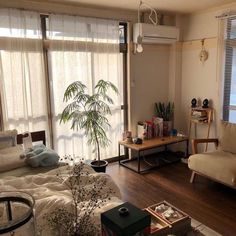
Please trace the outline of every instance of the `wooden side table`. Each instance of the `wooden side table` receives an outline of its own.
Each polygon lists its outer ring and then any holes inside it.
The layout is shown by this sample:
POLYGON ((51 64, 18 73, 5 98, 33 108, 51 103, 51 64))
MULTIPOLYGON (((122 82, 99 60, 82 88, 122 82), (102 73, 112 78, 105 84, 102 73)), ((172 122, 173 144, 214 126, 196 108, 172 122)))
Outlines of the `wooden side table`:
POLYGON ((181 142, 186 142, 186 151, 185 155, 188 156, 188 137, 184 136, 185 137, 173 136, 164 136, 164 137, 147 140, 144 140, 142 144, 139 144, 127 143, 123 141, 119 141, 118 146, 118 152, 119 164, 123 166, 140 174, 140 173, 144 172, 153 168, 149 168, 142 170, 141 171, 140 165, 141 157, 141 153, 143 153, 143 155, 146 150, 149 150, 164 146, 167 150, 167 146, 173 144, 181 142), (125 163, 129 162, 133 160, 128 159, 128 156, 125 160, 121 160, 120 150, 121 146, 123 146, 131 150, 137 151, 138 155, 137 160, 138 158, 138 164, 137 169, 130 166, 125 163))

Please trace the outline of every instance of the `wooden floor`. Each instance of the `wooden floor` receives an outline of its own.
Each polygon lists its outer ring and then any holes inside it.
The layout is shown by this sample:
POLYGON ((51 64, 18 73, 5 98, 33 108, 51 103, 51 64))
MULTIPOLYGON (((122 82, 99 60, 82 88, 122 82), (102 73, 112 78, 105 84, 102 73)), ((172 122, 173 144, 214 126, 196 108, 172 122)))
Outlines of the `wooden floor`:
POLYGON ((119 187, 121 191, 123 200, 128 201, 141 208, 143 208, 160 201, 165 200, 171 203, 186 212, 192 217, 225 236, 236 236, 236 191, 230 188, 214 182, 198 175, 194 184, 190 184, 189 181, 191 173, 186 164, 180 163, 171 164, 152 171, 146 174, 140 175, 116 163, 110 164, 109 165, 107 173, 111 175, 113 179, 119 187))

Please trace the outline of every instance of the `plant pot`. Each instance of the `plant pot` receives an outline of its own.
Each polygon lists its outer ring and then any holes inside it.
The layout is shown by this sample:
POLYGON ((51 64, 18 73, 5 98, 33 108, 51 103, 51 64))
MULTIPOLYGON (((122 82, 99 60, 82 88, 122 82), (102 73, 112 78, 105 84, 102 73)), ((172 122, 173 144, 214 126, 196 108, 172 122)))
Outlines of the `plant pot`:
POLYGON ((95 160, 96 161, 92 161, 90 164, 93 169, 97 172, 101 172, 105 173, 106 171, 106 167, 108 164, 108 162, 104 160, 102 160, 101 159, 100 164, 99 166, 99 161, 95 160))
POLYGON ((169 136, 170 134, 171 129, 172 131, 172 121, 163 121, 163 136, 169 136))

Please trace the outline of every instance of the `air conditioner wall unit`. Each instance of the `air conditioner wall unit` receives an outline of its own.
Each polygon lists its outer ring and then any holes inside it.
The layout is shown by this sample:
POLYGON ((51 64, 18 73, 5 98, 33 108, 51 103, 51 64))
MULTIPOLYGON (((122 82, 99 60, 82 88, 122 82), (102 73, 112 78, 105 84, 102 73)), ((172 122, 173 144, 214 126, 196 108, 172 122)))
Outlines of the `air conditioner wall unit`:
POLYGON ((145 44, 145 43, 150 44, 170 44, 174 43, 179 40, 179 30, 177 27, 173 26, 155 25, 143 23, 135 23, 133 26, 133 42, 136 43, 139 35, 142 37, 142 43, 145 44))

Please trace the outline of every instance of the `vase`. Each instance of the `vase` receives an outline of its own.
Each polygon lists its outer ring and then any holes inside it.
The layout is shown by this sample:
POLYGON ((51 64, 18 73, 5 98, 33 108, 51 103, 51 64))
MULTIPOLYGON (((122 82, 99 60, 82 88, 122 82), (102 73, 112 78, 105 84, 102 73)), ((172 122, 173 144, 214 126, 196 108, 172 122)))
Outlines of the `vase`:
POLYGON ((171 121, 163 121, 163 136, 169 136, 170 134, 171 129, 172 131, 172 126, 173 122, 171 121))

